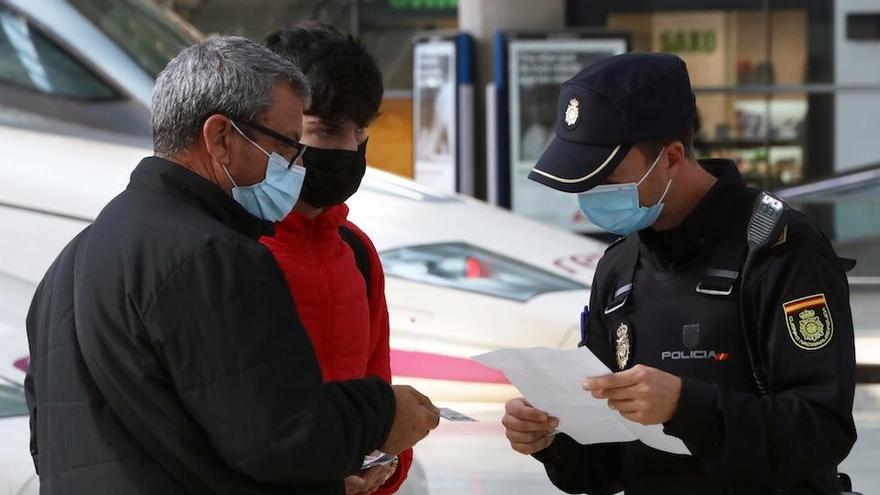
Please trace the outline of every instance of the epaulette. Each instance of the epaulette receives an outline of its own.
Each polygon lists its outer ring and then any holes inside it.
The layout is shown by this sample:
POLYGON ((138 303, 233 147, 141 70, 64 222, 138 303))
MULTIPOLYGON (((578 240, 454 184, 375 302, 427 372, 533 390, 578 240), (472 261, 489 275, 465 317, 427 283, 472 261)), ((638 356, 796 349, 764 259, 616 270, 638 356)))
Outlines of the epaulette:
POLYGON ((777 240, 773 244, 769 246, 769 249, 777 248, 777 247, 781 246, 787 242, 788 238, 788 226, 787 224, 782 227, 781 232, 777 240))

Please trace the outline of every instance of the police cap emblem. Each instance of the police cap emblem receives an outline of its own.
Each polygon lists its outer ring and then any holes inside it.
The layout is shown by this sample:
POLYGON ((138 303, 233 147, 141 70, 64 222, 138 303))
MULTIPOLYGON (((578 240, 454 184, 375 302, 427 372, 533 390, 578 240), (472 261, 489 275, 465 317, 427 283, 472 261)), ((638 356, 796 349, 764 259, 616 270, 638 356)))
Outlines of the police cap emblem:
POLYGON ((572 128, 578 123, 579 117, 579 110, 580 102, 577 97, 572 97, 569 101, 568 106, 565 112, 564 120, 567 127, 572 128))
POLYGON ((631 353, 631 333, 629 325, 625 323, 621 323, 615 333, 616 362, 619 370, 624 370, 630 361, 631 353))
POLYGON ((791 340, 800 348, 806 350, 817 350, 823 348, 831 341, 833 334, 833 321, 824 294, 818 294, 783 303, 783 309, 791 340))

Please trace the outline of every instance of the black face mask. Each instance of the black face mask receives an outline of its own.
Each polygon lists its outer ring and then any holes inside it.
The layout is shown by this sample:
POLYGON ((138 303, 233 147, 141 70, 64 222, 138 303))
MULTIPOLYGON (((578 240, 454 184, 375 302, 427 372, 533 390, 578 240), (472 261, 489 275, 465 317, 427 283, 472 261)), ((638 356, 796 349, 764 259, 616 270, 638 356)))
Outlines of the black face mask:
POLYGON ((366 168, 366 147, 366 141, 359 146, 357 151, 307 147, 302 157, 306 170, 306 174, 300 197, 302 201, 316 208, 322 208, 343 203, 357 191, 365 174, 366 168))

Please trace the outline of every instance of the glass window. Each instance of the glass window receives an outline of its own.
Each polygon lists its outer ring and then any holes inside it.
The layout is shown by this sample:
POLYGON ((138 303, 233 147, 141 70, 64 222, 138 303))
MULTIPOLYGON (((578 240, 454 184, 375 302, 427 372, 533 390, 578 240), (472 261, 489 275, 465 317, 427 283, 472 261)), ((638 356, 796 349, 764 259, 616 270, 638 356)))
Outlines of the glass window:
POLYGON ((540 294, 559 291, 584 290, 586 286, 512 259, 463 243, 444 243, 421 246, 400 248, 382 253, 381 258, 386 275, 417 282, 524 302, 540 294))
POLYGON ((24 390, 23 386, 0 377, 0 418, 15 416, 23 416, 28 414, 28 410, 25 398, 24 390))
POLYGON ((808 101, 807 95, 802 93, 783 94, 777 93, 772 95, 742 92, 712 92, 697 94, 699 129, 695 137, 695 145, 699 157, 716 157, 733 159, 747 182, 764 189, 776 189, 801 182, 805 174, 804 155, 809 146, 806 136, 807 129, 808 101))
POLYGON ((719 87, 740 85, 801 84, 806 81, 807 65, 808 16, 805 9, 775 9, 769 12, 758 9, 725 10, 664 11, 629 13, 611 13, 608 18, 608 27, 630 32, 633 51, 648 51, 674 53, 687 61, 692 84, 696 88, 719 87))
POLYGON ((117 94, 89 70, 80 64, 76 60, 38 32, 22 17, 6 9, 0 8, 0 81, 54 95, 84 100, 103 100, 116 98, 117 94))
POLYGON ((141 0, 68 0, 72 5, 131 56, 148 74, 155 78, 173 57, 181 50, 199 40, 202 36, 186 23, 156 6, 141 0))
POLYGON ((807 117, 810 98, 806 92, 780 93, 779 86, 798 86, 807 82, 808 34, 809 21, 806 9, 742 9, 725 11, 720 10, 664 11, 609 14, 608 26, 631 33, 633 50, 675 53, 687 62, 692 85, 696 94, 699 117, 695 144, 699 157, 722 157, 734 159, 747 181, 759 187, 773 189, 801 182, 805 176, 821 176, 824 171, 806 165, 808 134, 807 117))

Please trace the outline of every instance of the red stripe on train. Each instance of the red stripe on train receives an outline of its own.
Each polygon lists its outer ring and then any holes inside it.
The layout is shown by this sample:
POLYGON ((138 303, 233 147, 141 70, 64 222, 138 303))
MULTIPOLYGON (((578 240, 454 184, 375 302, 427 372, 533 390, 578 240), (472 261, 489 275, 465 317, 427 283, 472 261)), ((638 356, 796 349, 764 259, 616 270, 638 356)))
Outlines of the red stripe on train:
MULTIPOLYGON (((411 351, 391 350, 391 357, 392 374, 396 376, 440 380, 468 382, 506 384, 510 383, 502 373, 494 369, 486 367, 470 359, 422 352, 411 351)), ((26 356, 15 361, 13 365, 21 371, 26 372, 28 368, 29 360, 26 356)))
POLYGON ((507 384, 509 382, 502 372, 484 366, 468 358, 455 357, 414 351, 404 351, 391 349, 391 362, 392 374, 396 376, 440 380, 467 382, 507 384))
POLYGON ((13 363, 14 367, 15 367, 24 372, 27 372, 29 362, 29 358, 28 357, 24 357, 17 360, 13 363))

